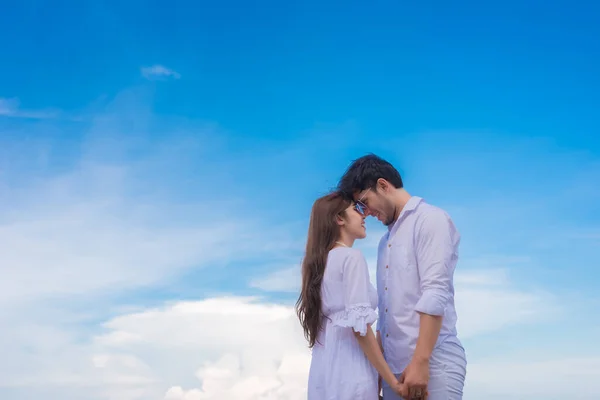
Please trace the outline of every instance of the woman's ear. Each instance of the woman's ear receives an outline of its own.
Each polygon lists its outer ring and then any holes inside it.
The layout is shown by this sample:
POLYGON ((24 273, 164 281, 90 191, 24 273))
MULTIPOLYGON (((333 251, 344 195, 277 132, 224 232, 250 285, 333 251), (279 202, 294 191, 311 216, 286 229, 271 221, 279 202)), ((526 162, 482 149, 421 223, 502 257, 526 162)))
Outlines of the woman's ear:
POLYGON ((339 226, 343 226, 345 223, 345 222, 341 215, 338 215, 334 218, 336 218, 336 222, 339 226))

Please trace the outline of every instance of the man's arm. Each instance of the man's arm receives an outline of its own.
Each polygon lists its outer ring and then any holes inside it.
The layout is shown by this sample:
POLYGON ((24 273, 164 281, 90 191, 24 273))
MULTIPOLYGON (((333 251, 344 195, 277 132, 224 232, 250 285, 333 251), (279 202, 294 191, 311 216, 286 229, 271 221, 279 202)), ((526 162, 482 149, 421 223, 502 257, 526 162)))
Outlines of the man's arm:
POLYGON ((453 270, 452 264, 456 256, 457 233, 449 217, 442 210, 433 210, 431 214, 425 215, 419 227, 416 252, 420 281, 421 296, 414 309, 420 314, 420 328, 414 358, 429 360, 441 329, 443 316, 452 294, 451 285, 453 270))
POLYGON ((413 359, 417 362, 428 362, 437 341, 442 325, 442 317, 421 313, 420 314, 420 323, 419 334, 413 359))
POLYGON ((458 241, 458 235, 448 216, 440 210, 433 210, 430 214, 424 215, 418 227, 416 248, 416 252, 420 282, 421 296, 415 307, 415 311, 420 314, 420 327, 415 352, 409 365, 402 375, 409 391, 409 395, 414 396, 426 390, 429 379, 429 362, 431 355, 439 336, 446 307, 451 297, 451 285, 453 269, 452 264, 456 255, 456 245, 458 241))

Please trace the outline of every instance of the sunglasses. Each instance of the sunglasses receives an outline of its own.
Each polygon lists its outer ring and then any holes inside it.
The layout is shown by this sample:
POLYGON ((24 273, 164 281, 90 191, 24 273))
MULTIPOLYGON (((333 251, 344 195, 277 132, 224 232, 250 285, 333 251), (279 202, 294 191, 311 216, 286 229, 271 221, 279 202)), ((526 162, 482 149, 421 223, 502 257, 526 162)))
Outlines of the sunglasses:
POLYGON ((364 216, 366 216, 367 212, 367 208, 366 205, 359 201, 356 201, 354 204, 354 209, 360 214, 364 216))

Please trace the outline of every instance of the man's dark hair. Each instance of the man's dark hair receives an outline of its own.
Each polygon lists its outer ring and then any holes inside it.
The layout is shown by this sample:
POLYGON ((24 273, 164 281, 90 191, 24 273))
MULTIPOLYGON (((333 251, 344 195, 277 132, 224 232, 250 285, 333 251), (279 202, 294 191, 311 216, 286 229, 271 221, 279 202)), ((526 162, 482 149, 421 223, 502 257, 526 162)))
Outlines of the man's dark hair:
POLYGON ((338 184, 338 190, 350 198, 352 198, 353 194, 367 189, 372 189, 376 188, 378 178, 383 178, 396 188, 403 188, 403 181, 398 171, 388 162, 374 154, 369 154, 353 161, 340 180, 338 184))

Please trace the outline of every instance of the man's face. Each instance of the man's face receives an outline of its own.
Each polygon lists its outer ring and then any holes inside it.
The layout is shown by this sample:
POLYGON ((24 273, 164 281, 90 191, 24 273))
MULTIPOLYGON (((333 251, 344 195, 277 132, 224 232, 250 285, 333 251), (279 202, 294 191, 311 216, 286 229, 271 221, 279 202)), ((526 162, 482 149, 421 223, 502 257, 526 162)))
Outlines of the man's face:
POLYGON ((394 222, 394 207, 392 201, 388 198, 384 192, 375 188, 370 188, 357 193, 356 193, 354 197, 357 202, 364 204, 369 215, 373 216, 385 225, 387 226, 394 222))

